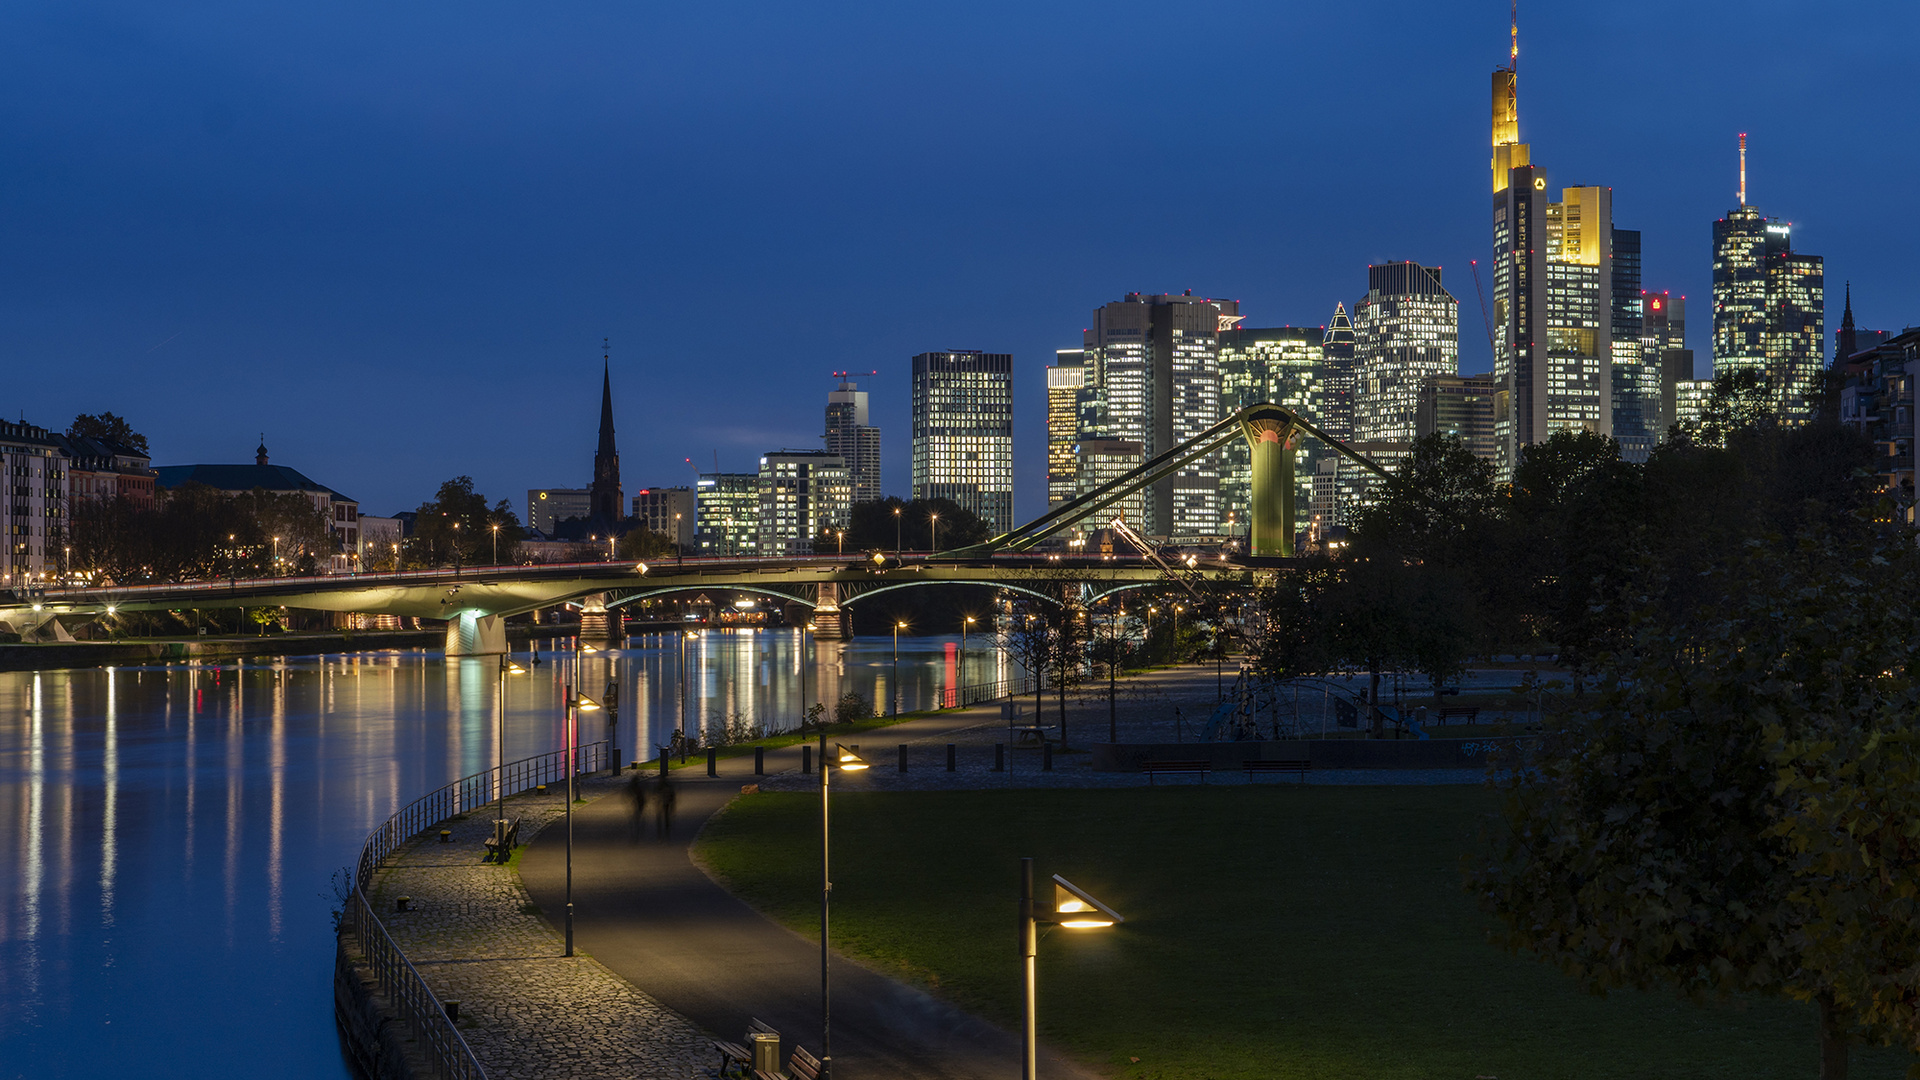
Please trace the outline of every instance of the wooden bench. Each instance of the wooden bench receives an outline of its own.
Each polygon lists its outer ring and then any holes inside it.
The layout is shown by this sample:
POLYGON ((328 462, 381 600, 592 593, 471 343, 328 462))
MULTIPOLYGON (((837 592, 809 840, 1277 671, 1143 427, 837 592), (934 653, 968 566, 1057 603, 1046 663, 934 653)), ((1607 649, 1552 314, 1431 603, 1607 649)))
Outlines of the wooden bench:
POLYGON ((1305 775, 1311 770, 1311 762, 1306 760, 1243 760, 1242 767, 1250 784, 1255 773, 1295 773, 1303 783, 1305 775))
POLYGON ((720 1062, 717 1073, 719 1077, 725 1078, 731 1075, 729 1070, 738 1066, 742 1075, 751 1069, 751 1052, 739 1044, 713 1038, 709 1044, 720 1055, 720 1062))
POLYGON ((1044 726, 1038 725, 1016 725, 1013 729, 1016 747, 1044 745, 1048 741, 1046 733, 1048 729, 1044 726))
POLYGON ((1438 712, 1438 720, 1443 726, 1456 717, 1462 718, 1464 722, 1470 724, 1475 721, 1480 710, 1480 706, 1446 706, 1440 708, 1438 712))
POLYGON ((820 1073, 820 1061, 801 1046, 795 1045, 788 1061, 788 1076, 794 1080, 818 1080, 820 1073))
POLYGON ((1157 776, 1162 774, 1195 773, 1199 774, 1204 785, 1212 767, 1210 761, 1202 760, 1165 760, 1161 761, 1144 761, 1141 766, 1141 772, 1149 775, 1151 787, 1157 776))
POLYGON ((505 864, 510 858, 512 850, 516 846, 520 819, 516 818, 509 820, 495 819, 495 833, 484 841, 487 852, 487 859, 505 864))

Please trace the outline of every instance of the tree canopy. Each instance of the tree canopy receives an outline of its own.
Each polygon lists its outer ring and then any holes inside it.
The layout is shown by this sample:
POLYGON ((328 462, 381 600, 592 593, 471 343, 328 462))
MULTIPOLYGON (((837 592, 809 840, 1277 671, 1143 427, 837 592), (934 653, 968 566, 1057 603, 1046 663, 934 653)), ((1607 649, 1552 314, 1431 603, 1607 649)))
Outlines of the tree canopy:
POLYGON ((104 412, 97 414, 78 414, 64 434, 72 438, 98 438, 122 444, 144 455, 150 455, 148 441, 144 435, 134 431, 127 420, 111 412, 104 412))
MULTIPOLYGON (((903 500, 894 495, 884 499, 854 504, 843 546, 846 551, 893 551, 898 547, 918 551, 933 550, 937 539, 938 550, 950 550, 979 543, 991 538, 990 527, 973 513, 945 498, 903 500)), ((839 551, 839 538, 829 536, 815 541, 815 550, 824 553, 839 551)))

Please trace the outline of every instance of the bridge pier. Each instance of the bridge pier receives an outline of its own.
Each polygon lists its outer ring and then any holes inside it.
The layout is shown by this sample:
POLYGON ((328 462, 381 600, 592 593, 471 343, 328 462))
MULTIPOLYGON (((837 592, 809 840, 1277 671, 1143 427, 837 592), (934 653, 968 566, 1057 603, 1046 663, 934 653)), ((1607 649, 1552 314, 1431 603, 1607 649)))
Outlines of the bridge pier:
POLYGON ((579 635, 581 639, 617 645, 623 636, 623 613, 617 609, 610 610, 606 605, 607 593, 584 595, 580 600, 580 624, 579 635))
POLYGON ((508 652, 504 617, 463 610, 447 622, 446 629, 445 656, 449 657, 499 655, 508 652))
POLYGON ((839 604, 839 582, 820 582, 817 588, 817 597, 812 619, 815 627, 814 636, 816 640, 835 641, 852 640, 850 615, 839 604))
POLYGON ((1251 462, 1249 555, 1288 558, 1294 554, 1295 508, 1295 454, 1300 434, 1294 424, 1277 419, 1261 418, 1242 422, 1242 432, 1250 444, 1251 462))

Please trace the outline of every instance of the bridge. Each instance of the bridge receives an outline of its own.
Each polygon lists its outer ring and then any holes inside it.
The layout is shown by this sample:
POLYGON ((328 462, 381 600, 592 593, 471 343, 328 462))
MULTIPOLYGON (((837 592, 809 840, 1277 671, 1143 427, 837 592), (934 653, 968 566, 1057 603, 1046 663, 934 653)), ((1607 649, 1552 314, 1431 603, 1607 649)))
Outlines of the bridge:
POLYGON ((0 621, 25 635, 61 618, 80 620, 123 611, 200 610, 274 606, 349 613, 373 613, 447 620, 446 652, 449 656, 495 654, 506 651, 504 618, 576 600, 589 615, 653 598, 711 589, 762 595, 810 608, 824 637, 844 635, 843 607, 893 590, 939 584, 977 584, 1055 600, 1051 586, 1078 584, 1087 600, 1170 583, 1161 554, 1049 554, 1034 550, 1046 540, 1099 515, 1159 479, 1241 437, 1252 447, 1249 551, 1240 558, 1194 548, 1180 552, 1180 573, 1194 582, 1242 588, 1291 559, 1294 541, 1294 454, 1304 436, 1313 436, 1391 481, 1386 471, 1284 407, 1263 403, 1241 409, 1199 436, 1013 530, 972 547, 942 552, 798 556, 669 558, 656 561, 495 566, 289 578, 266 578, 98 588, 50 588, 0 600, 0 621))

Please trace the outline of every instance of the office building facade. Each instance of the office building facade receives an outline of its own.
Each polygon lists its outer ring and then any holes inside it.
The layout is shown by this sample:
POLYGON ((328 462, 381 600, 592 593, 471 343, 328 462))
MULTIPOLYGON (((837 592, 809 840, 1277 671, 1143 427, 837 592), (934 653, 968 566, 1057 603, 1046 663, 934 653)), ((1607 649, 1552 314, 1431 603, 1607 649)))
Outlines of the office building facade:
POLYGON ((1660 438, 1659 416, 1661 389, 1660 355, 1643 348, 1645 319, 1641 272, 1641 232, 1634 230, 1614 229, 1612 235, 1612 273, 1609 371, 1611 382, 1612 429, 1624 460, 1642 464, 1660 438))
POLYGON ((1422 387, 1416 415, 1416 437, 1438 434, 1457 439, 1469 450, 1484 460, 1494 463, 1498 455, 1494 424, 1497 383, 1492 373, 1471 376, 1439 375, 1429 377, 1422 387))
POLYGON ((854 503, 876 501, 882 497, 881 478, 881 431, 869 423, 869 393, 859 390, 851 378, 843 376, 836 389, 830 393, 825 415, 824 443, 826 452, 841 456, 848 468, 854 503))
POLYGON ((557 523, 570 519, 588 519, 591 515, 591 492, 587 489, 528 489, 527 494, 527 510, 525 520, 528 527, 546 536, 554 536, 557 523))
POLYGON ((1049 507, 1070 500, 1078 490, 1076 474, 1077 464, 1076 446, 1080 435, 1080 398, 1085 385, 1084 349, 1056 350, 1056 362, 1046 369, 1047 412, 1047 487, 1049 507))
POLYGON ((757 473, 715 473, 699 474, 696 484, 696 543, 698 554, 705 556, 750 556, 758 553, 759 477, 757 473))
POLYGON ((1666 438, 1677 421, 1677 384, 1694 378, 1694 354, 1686 345, 1686 297, 1672 295, 1670 291, 1643 290, 1641 295, 1642 331, 1640 345, 1643 362, 1657 367, 1659 378, 1658 399, 1651 413, 1650 423, 1657 440, 1666 438))
POLYGON ((977 515, 995 535, 1013 527, 1012 356, 971 351, 919 353, 912 361, 912 494, 915 499, 945 498, 977 515))
MULTIPOLYGON (((1086 494, 1140 466, 1144 461, 1142 445, 1136 441, 1097 439, 1082 440, 1075 446, 1077 495, 1086 494)), ((1140 530, 1144 511, 1144 498, 1141 492, 1135 491, 1114 505, 1083 521, 1081 527, 1088 531, 1106 528, 1115 517, 1123 519, 1131 529, 1140 530)))
POLYGON ((823 451, 781 450, 761 456, 757 487, 756 552, 762 556, 809 554, 833 532, 847 527, 851 505, 851 476, 843 457, 823 451))
MULTIPOLYGON (((1081 436, 1140 442, 1148 460, 1202 433, 1220 420, 1221 390, 1217 358, 1218 334, 1240 322, 1237 301, 1179 295, 1134 293, 1094 310, 1093 324, 1084 334, 1086 385, 1083 395, 1081 436)), ((1220 501, 1218 461, 1202 458, 1149 486, 1143 508, 1146 534, 1189 540, 1223 535, 1224 515, 1220 501)))
POLYGON ((1342 302, 1337 302, 1335 311, 1325 329, 1322 340, 1323 361, 1326 369, 1326 393, 1323 413, 1314 418, 1314 422, 1331 436, 1342 441, 1349 441, 1353 438, 1356 383, 1354 368, 1356 349, 1356 341, 1351 319, 1342 302))
POLYGON ((60 450, 57 436, 44 428, 22 422, 0 422, 0 470, 6 478, 7 496, 0 503, 0 524, 6 543, 5 562, 0 567, 0 589, 46 583, 61 576, 69 491, 66 461, 60 450))
POLYGON ((1364 442, 1410 444, 1415 436, 1415 417, 1421 388, 1429 377, 1458 374, 1458 303, 1442 285, 1441 270, 1407 261, 1368 267, 1368 292, 1354 309, 1355 359, 1354 439, 1364 442))
POLYGON ((685 487, 658 487, 639 490, 631 499, 632 518, 637 526, 668 537, 684 554, 695 551, 697 526, 697 502, 694 488, 685 487))

